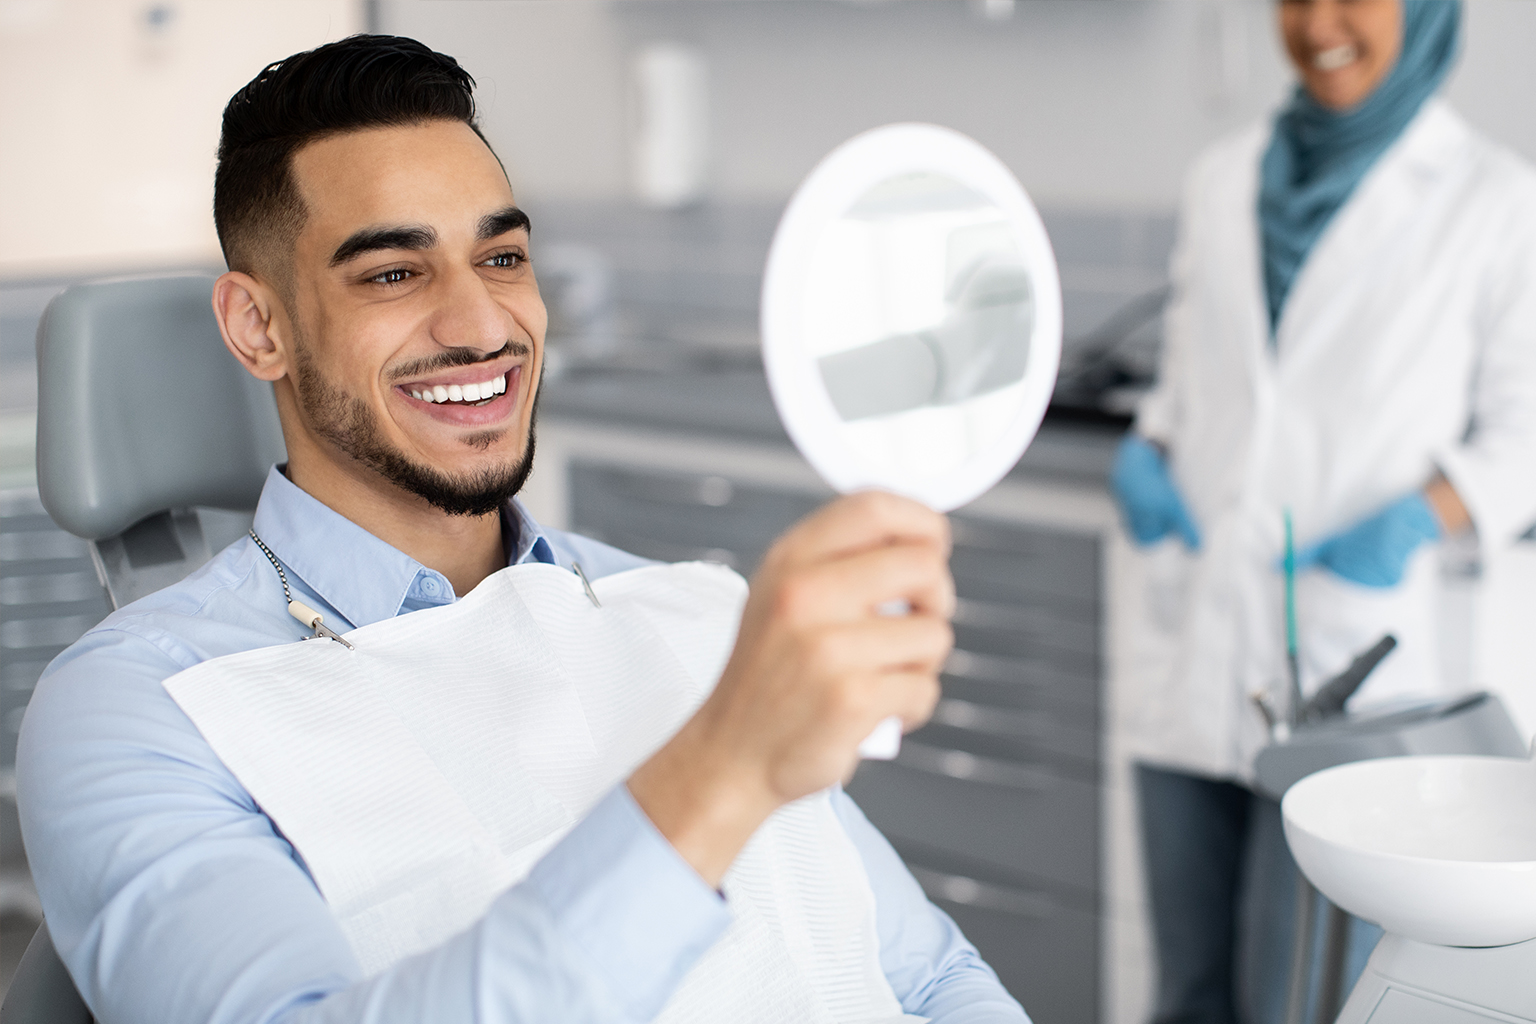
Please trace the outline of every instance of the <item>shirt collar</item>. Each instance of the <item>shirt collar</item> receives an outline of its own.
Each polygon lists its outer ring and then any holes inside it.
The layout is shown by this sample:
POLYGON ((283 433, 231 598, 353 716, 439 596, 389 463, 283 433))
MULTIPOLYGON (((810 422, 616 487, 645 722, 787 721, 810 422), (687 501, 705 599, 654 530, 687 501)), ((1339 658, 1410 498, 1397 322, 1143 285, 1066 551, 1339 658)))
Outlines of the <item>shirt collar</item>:
MULTIPOLYGON (((269 472, 254 516, 253 529, 284 565, 292 581, 295 577, 357 628, 421 606, 423 593, 437 593, 437 603, 449 603, 455 599, 448 580, 322 503, 295 485, 275 465, 269 472)), ((503 510, 504 529, 515 531, 509 564, 556 561, 542 529, 522 504, 513 498, 503 510)))
POLYGON ((520 501, 513 497, 504 509, 503 518, 504 528, 514 531, 513 542, 507 546, 511 552, 510 565, 538 562, 549 564, 559 564, 549 542, 540 526, 520 501))

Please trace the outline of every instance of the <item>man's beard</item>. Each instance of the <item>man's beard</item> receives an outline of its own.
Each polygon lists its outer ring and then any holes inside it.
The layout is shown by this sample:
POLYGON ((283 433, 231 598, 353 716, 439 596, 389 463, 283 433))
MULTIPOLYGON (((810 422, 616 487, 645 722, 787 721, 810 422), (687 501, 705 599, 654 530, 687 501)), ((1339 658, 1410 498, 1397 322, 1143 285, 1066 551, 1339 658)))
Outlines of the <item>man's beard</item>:
MULTIPOLYGON (((318 434, 353 459, 449 515, 480 516, 499 511, 523 486, 531 471, 534 456, 537 391, 529 423, 527 444, 521 457, 509 465, 485 468, 461 477, 453 477, 433 467, 415 462, 386 441, 373 410, 363 399, 350 397, 321 374, 306 345, 296 338, 296 390, 299 403, 318 434)), ((484 450, 496 441, 500 431, 489 431, 464 438, 467 445, 484 450)))

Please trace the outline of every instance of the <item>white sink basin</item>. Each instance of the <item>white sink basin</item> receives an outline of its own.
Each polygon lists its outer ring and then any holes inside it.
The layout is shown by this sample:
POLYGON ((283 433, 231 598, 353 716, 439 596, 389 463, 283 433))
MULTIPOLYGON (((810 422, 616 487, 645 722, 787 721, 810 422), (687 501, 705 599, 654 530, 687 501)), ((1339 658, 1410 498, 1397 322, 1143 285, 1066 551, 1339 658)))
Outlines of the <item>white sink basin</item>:
POLYGON ((1337 905, 1398 935, 1443 946, 1497 946, 1536 938, 1536 764, 1513 758, 1458 756, 1383 758, 1338 766, 1304 778, 1288 791, 1282 803, 1285 833, 1295 859, 1312 883, 1337 905))

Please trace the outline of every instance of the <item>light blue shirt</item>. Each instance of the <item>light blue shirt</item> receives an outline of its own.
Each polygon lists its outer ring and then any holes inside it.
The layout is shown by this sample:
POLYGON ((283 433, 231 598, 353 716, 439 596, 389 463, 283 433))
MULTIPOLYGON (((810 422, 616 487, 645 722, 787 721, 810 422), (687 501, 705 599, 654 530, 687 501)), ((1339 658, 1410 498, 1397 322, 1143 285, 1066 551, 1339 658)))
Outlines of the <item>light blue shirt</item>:
MULTIPOLYGON (((18 752, 19 801, 27 852, 55 944, 92 1012, 113 1024, 364 1022, 375 1024, 647 1021, 659 1012, 684 975, 729 925, 729 905, 685 863, 620 784, 473 927, 442 945, 367 979, 299 855, 220 760, 160 684, 172 675, 207 659, 300 639, 309 633, 288 614, 276 569, 248 538, 231 545, 186 580, 114 613, 55 660, 39 682, 24 722, 18 752)), ((263 491, 253 527, 283 564, 295 597, 317 609, 338 632, 457 599, 449 581, 329 509, 273 470, 263 491)), ((930 903, 894 851, 841 790, 834 806, 864 862, 875 895, 882 967, 905 1010, 948 1024, 1017 1024, 1028 1019, 949 918, 930 903)), ((591 578, 647 564, 594 540, 539 527, 518 502, 506 514, 511 562, 579 563, 591 578)))

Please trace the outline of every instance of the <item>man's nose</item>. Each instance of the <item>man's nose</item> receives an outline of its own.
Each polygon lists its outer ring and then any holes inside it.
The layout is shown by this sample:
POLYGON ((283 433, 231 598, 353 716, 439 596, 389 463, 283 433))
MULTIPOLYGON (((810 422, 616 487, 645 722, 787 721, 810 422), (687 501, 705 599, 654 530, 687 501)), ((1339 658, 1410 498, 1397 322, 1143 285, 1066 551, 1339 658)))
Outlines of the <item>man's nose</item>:
POLYGON ((434 340, 443 347, 476 349, 489 354, 502 348, 510 340, 515 329, 510 314, 494 300, 484 282, 474 271, 466 268, 440 279, 441 285, 438 307, 434 314, 431 333, 434 340))

